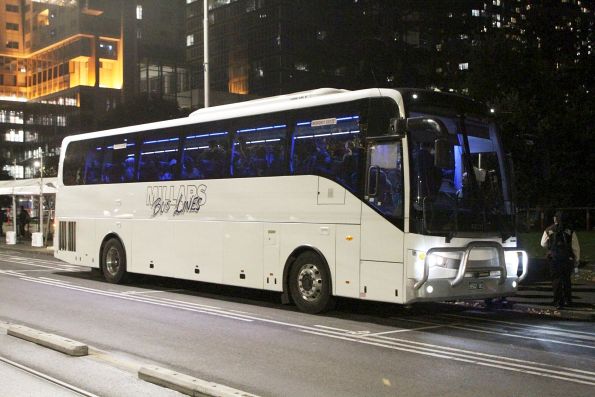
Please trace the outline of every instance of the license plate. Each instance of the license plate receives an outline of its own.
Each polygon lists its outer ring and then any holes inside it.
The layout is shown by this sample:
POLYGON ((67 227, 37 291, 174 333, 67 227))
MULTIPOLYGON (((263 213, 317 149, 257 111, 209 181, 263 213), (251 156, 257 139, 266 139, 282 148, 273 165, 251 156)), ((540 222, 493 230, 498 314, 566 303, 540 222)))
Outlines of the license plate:
POLYGON ((477 282, 469 282, 469 289, 472 290, 479 290, 484 289, 484 283, 481 281, 477 282))

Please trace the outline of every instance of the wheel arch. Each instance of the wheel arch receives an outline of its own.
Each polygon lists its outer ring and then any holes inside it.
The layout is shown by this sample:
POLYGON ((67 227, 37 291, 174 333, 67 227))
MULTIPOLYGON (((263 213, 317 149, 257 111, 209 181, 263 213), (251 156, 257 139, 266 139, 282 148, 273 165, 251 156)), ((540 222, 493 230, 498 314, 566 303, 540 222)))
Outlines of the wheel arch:
POLYGON ((331 293, 335 292, 334 291, 333 277, 334 275, 325 256, 319 248, 309 245, 301 245, 293 250, 286 260, 283 271, 283 281, 282 286, 283 288, 281 298, 283 304, 290 304, 294 303, 289 290, 289 276, 291 267, 299 255, 305 252, 311 251, 317 254, 328 268, 330 277, 331 293))
POLYGON ((104 236, 100 246, 99 257, 99 269, 103 269, 103 254, 104 248, 106 244, 109 240, 114 239, 118 240, 122 246, 126 260, 127 263, 128 261, 128 255, 126 247, 123 240, 118 234, 114 232, 111 232, 104 236))

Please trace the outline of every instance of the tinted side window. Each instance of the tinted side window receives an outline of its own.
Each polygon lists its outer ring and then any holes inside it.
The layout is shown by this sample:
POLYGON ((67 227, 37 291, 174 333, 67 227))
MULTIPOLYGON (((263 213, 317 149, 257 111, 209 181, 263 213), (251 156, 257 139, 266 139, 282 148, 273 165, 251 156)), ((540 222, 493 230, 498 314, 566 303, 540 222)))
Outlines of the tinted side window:
POLYGON ((294 127, 291 152, 291 172, 296 175, 309 174, 325 176, 337 181, 352 191, 356 191, 359 185, 359 165, 361 160, 360 117, 356 114, 340 114, 333 117, 311 120, 302 120, 297 122, 294 127))
POLYGON ((156 181, 171 180, 177 178, 179 155, 178 157, 180 140, 177 134, 169 133, 165 133, 162 131, 155 131, 146 135, 142 141, 139 162, 139 181, 156 181))
POLYGON ((228 131, 198 132, 194 130, 185 137, 182 154, 181 179, 204 179, 219 178, 227 176, 228 164, 228 131))
POLYGON ((105 152, 100 140, 95 140, 87 141, 84 153, 85 157, 85 161, 81 184, 95 184, 102 183, 101 175, 103 154, 105 152))
POLYGON ((115 136, 105 138, 105 144, 103 148, 103 159, 101 177, 101 183, 121 183, 135 181, 136 177, 135 168, 136 164, 136 144, 134 140, 131 136, 115 136))
POLYGON ((231 169, 232 176, 241 177, 277 176, 286 174, 286 159, 287 125, 270 119, 259 118, 250 120, 242 120, 235 132, 232 150, 231 169))
POLYGON ((63 175, 63 181, 64 185, 76 185, 82 183, 85 164, 85 157, 86 149, 85 147, 86 141, 76 141, 68 144, 65 155, 62 169, 63 175))

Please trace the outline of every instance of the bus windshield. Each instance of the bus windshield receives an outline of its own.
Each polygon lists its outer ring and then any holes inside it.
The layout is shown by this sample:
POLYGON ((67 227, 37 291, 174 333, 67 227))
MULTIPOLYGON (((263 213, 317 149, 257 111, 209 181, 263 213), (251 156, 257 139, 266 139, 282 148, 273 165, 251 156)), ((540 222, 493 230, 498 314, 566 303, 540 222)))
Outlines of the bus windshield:
POLYGON ((493 122, 477 118, 458 116, 443 116, 412 112, 411 117, 433 117, 441 120, 448 129, 449 155, 448 167, 443 164, 437 165, 434 150, 434 142, 438 137, 420 133, 411 132, 409 136, 410 145, 412 222, 415 232, 450 236, 481 233, 492 235, 497 234, 506 238, 513 233, 509 183, 506 170, 507 166, 496 127, 493 122))

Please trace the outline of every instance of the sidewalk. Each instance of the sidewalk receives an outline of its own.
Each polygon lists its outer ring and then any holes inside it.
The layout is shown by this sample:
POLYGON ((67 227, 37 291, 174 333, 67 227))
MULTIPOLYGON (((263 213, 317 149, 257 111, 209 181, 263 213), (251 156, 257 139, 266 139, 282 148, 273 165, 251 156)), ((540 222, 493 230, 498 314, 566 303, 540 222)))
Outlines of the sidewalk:
POLYGON ((595 263, 589 263, 579 268, 579 273, 571 276, 573 305, 559 310, 552 305, 553 297, 552 284, 544 262, 537 260, 528 266, 540 267, 533 270, 533 274, 530 273, 526 280, 522 282, 518 289, 517 294, 502 301, 496 300, 489 305, 482 301, 468 301, 457 303, 464 306, 497 311, 523 313, 533 315, 552 317, 558 319, 586 321, 595 321, 595 263))
MULTIPOLYGON (((551 285, 551 281, 545 280, 544 273, 540 271, 541 275, 530 278, 521 284, 516 295, 507 298, 506 302, 496 302, 490 305, 489 309, 501 311, 516 312, 553 317, 561 319, 589 321, 595 321, 595 263, 589 263, 579 269, 578 275, 572 275, 573 306, 558 310, 552 305, 553 295, 551 285)), ((0 252, 15 251, 53 256, 53 247, 32 247, 30 240, 20 240, 14 245, 7 245, 4 237, 0 241, 0 252)), ((483 301, 467 301, 462 303, 466 306, 480 308, 487 308, 483 301)), ((533 266, 544 266, 542 262, 536 261, 533 266)))
MULTIPOLYGON (((41 247, 32 247, 30 239, 19 238, 16 244, 12 245, 6 245, 6 237, 2 236, 0 239, 0 252, 5 251, 16 251, 47 255, 54 256, 54 251, 53 246, 41 247)), ((53 243, 52 241, 49 241, 49 245, 53 243)))
POLYGON ((550 280, 538 280, 531 282, 523 282, 519 287, 517 295, 508 299, 510 308, 503 307, 502 310, 511 310, 555 317, 563 319, 578 320, 595 321, 595 263, 588 263, 579 268, 578 274, 573 274, 571 279, 572 285, 572 293, 573 305, 557 310, 552 304, 553 299, 552 284, 550 280))

